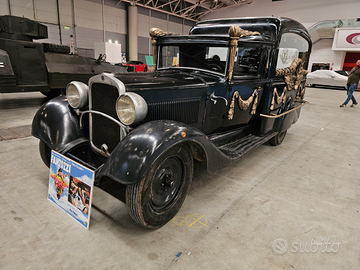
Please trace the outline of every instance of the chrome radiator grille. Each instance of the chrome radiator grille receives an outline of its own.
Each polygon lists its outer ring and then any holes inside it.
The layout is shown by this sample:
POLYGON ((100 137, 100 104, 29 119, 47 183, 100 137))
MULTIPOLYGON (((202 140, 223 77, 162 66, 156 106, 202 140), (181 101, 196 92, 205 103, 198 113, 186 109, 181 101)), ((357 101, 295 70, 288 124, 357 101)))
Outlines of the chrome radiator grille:
MULTIPOLYGON (((101 83, 93 83, 90 90, 90 108, 93 113, 90 113, 90 137, 92 144, 100 150, 105 143, 110 154, 121 140, 121 127, 115 122, 99 113, 105 114, 117 120, 118 118, 116 111, 116 102, 119 96, 119 92, 117 87, 101 83)), ((181 122, 187 124, 195 124, 199 122, 198 118, 200 99, 187 99, 181 100, 148 103, 148 113, 143 122, 147 122, 157 120, 172 120, 181 122)))
POLYGON ((171 101, 152 103, 148 103, 148 113, 146 119, 145 117, 145 122, 156 120, 172 120, 177 121, 188 124, 194 124, 198 123, 198 113, 199 109, 200 99, 187 99, 189 100, 171 101))
MULTIPOLYGON (((91 138, 92 142, 97 148, 101 149, 101 147, 104 143, 107 145, 110 152, 116 147, 120 140, 120 126, 114 122, 107 118, 101 115, 95 114, 90 114, 90 119, 91 127, 90 125, 91 138)), ((116 102, 118 98, 119 94, 118 89, 115 87, 110 85, 97 83, 93 83, 91 90, 91 110, 104 113, 116 119, 118 119, 116 112, 116 102)))

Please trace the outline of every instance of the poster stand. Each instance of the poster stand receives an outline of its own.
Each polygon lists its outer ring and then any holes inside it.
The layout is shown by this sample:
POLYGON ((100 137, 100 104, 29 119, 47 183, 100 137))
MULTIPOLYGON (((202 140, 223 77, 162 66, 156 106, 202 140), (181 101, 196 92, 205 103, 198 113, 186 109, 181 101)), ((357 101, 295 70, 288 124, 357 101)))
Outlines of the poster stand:
POLYGON ((91 206, 94 183, 94 171, 90 170, 82 165, 54 151, 53 150, 51 156, 49 182, 48 199, 54 203, 66 212, 86 228, 89 229, 91 206))

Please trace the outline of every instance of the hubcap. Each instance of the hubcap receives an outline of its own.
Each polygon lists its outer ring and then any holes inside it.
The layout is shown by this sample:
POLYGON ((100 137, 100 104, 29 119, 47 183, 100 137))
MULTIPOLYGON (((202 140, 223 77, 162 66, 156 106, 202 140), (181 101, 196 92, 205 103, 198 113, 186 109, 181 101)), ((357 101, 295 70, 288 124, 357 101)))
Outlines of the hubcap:
POLYGON ((153 180, 151 188, 151 196, 152 202, 154 209, 159 210, 167 207, 171 205, 175 201, 177 197, 182 184, 183 172, 183 168, 181 160, 175 157, 171 157, 166 160, 156 171, 153 180))

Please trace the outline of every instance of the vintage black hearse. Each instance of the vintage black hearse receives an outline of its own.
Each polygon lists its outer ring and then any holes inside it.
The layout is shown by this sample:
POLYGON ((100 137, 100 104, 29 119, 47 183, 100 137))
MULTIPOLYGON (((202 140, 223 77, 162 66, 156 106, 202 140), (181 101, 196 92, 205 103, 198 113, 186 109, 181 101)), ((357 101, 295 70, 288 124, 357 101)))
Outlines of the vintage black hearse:
POLYGON ((151 29, 154 60, 156 71, 151 73, 119 74, 104 73, 90 78, 88 85, 78 82, 71 82, 67 88, 67 95, 58 97, 43 105, 35 115, 32 126, 32 135, 40 139, 40 155, 48 166, 52 149, 94 170, 97 185, 107 180, 122 184, 125 188, 124 200, 131 216, 138 224, 150 228, 158 228, 171 220, 180 209, 192 181, 194 159, 205 162, 209 172, 214 172, 230 164, 251 150, 267 141, 274 145, 281 144, 288 130, 298 119, 302 105, 306 104, 304 98, 307 69, 311 47, 310 37, 304 26, 289 18, 262 17, 256 18, 222 19, 201 22, 194 26, 188 36, 179 36, 156 29, 151 29))

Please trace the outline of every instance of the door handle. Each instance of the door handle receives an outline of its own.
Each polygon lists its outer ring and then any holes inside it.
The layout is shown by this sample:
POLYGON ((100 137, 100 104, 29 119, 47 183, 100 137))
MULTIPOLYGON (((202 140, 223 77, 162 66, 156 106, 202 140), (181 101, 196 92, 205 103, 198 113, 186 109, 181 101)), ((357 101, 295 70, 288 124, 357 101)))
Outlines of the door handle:
POLYGON ((226 106, 228 106, 228 102, 226 98, 225 100, 225 98, 220 96, 216 96, 214 92, 210 95, 210 100, 214 102, 215 105, 217 102, 216 98, 217 99, 223 99, 225 102, 226 106))

